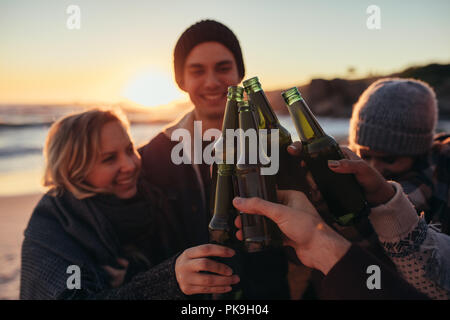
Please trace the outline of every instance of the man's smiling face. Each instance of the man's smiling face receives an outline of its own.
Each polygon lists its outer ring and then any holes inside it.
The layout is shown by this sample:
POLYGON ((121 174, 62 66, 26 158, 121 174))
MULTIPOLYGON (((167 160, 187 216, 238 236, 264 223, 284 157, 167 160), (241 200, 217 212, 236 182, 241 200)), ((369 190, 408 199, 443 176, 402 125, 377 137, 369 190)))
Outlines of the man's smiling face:
POLYGON ((194 47, 186 58, 183 75, 182 89, 189 94, 190 98, 196 109, 197 113, 201 119, 219 119, 223 117, 227 98, 227 91, 229 86, 237 85, 241 80, 239 77, 236 62, 232 52, 219 42, 204 42, 194 47))

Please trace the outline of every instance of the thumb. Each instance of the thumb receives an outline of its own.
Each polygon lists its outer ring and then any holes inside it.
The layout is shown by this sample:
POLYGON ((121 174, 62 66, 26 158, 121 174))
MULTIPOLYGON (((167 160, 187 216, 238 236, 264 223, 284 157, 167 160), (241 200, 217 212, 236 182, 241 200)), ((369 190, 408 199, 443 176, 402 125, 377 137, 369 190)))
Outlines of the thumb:
POLYGON ((102 266, 102 268, 112 277, 116 277, 119 273, 120 272, 116 269, 110 266, 106 265, 102 266))
POLYGON ((356 175, 358 175, 364 168, 364 164, 363 160, 355 160, 343 159, 341 160, 329 160, 328 163, 329 168, 333 171, 339 173, 352 173, 356 175))
POLYGON ((121 258, 117 258, 117 260, 118 264, 126 269, 128 267, 129 263, 126 259, 121 258))
POLYGON ((283 218, 285 214, 284 206, 255 197, 250 198, 246 198, 236 197, 233 201, 233 205, 239 210, 244 213, 249 214, 257 214, 265 216, 272 220, 278 224, 283 218))
POLYGON ((293 156, 297 156, 297 157, 301 155, 302 151, 302 145, 300 141, 296 141, 287 147, 287 149, 288 153, 293 156))
POLYGON ((347 147, 340 147, 341 151, 343 152, 346 157, 347 158, 351 160, 361 160, 361 158, 355 153, 352 150, 347 147))

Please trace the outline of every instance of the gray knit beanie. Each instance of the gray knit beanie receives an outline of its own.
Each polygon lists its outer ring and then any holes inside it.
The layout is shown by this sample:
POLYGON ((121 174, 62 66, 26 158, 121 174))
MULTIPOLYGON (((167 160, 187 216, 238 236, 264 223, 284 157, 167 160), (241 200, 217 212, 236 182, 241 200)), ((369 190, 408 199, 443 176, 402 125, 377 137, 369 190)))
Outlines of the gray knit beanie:
POLYGON ((436 96, 432 88, 424 82, 412 79, 385 78, 377 81, 370 85, 362 94, 354 106, 349 131, 349 141, 350 147, 356 144, 368 147, 372 150, 397 155, 419 155, 428 152, 432 143, 438 115, 436 96))

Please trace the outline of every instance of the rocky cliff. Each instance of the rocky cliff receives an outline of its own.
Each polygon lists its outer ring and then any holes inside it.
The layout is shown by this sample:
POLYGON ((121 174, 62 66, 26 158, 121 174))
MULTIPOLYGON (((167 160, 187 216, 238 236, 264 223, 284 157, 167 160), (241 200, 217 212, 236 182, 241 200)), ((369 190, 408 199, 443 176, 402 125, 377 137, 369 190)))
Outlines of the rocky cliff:
MULTIPOLYGON (((423 80, 433 87, 437 96, 439 107, 439 115, 440 119, 450 119, 450 64, 446 65, 431 64, 426 66, 409 68, 401 72, 393 74, 353 80, 337 79, 328 80, 322 79, 313 79, 309 84, 298 87, 310 108, 316 115, 334 117, 350 117, 352 112, 352 108, 362 92, 373 82, 381 78, 388 77, 413 78, 423 80)), ((282 90, 275 90, 266 92, 268 98, 276 111, 280 113, 288 113, 281 95, 282 90)))

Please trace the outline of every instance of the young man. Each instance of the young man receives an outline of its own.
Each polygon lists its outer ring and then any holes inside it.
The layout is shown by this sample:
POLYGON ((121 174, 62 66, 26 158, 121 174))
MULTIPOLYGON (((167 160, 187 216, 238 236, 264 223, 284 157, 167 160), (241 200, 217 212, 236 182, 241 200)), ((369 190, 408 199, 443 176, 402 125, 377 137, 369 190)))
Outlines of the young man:
MULTIPOLYGON (((191 163, 175 165, 171 158, 172 150, 180 141, 171 141, 172 134, 177 129, 187 129, 194 138, 194 121, 201 121, 202 131, 196 133, 202 135, 205 130, 212 128, 221 129, 227 98, 228 86, 238 85, 243 79, 245 72, 241 49, 238 40, 231 30, 222 24, 211 20, 203 20, 189 27, 180 37, 174 49, 174 62, 175 80, 180 88, 188 93, 194 108, 185 114, 177 121, 169 125, 145 146, 141 148, 143 177, 165 191, 171 204, 173 215, 172 220, 183 240, 176 249, 180 251, 192 246, 209 243, 208 225, 211 218, 210 206, 212 185, 209 164, 195 164, 191 156, 191 163)), ((260 265, 261 275, 257 270, 251 275, 241 276, 241 283, 243 287, 247 286, 247 298, 258 299, 289 299, 287 279, 287 261, 283 252, 279 250, 265 257, 261 256, 264 266, 260 265), (246 285, 248 278, 251 282, 246 285)), ((211 142, 207 141, 203 143, 203 148, 211 142)))
POLYGON ((387 179, 395 180, 400 183, 419 213, 424 211, 427 222, 439 223, 443 232, 448 234, 450 230, 450 136, 443 134, 435 136, 435 131, 438 115, 436 96, 432 88, 424 82, 411 79, 402 79, 388 78, 379 80, 374 83, 365 90, 354 107, 352 117, 350 121, 349 142, 350 148, 374 167, 387 179))
POLYGON ((237 85, 242 79, 245 72, 241 50, 237 38, 227 27, 217 22, 206 20, 195 24, 188 28, 180 37, 174 49, 174 67, 175 79, 180 88, 188 93, 194 108, 185 114, 178 120, 170 124, 159 134, 140 150, 143 161, 143 174, 153 183, 167 191, 169 197, 185 227, 180 229, 188 242, 187 245, 202 243, 208 240, 209 207, 211 183, 208 164, 194 164, 193 158, 190 164, 175 165, 171 158, 172 149, 180 141, 171 141, 172 133, 179 128, 187 129, 194 138, 194 121, 201 121, 203 131, 212 128, 221 129, 226 100, 227 88, 232 85, 237 85))

